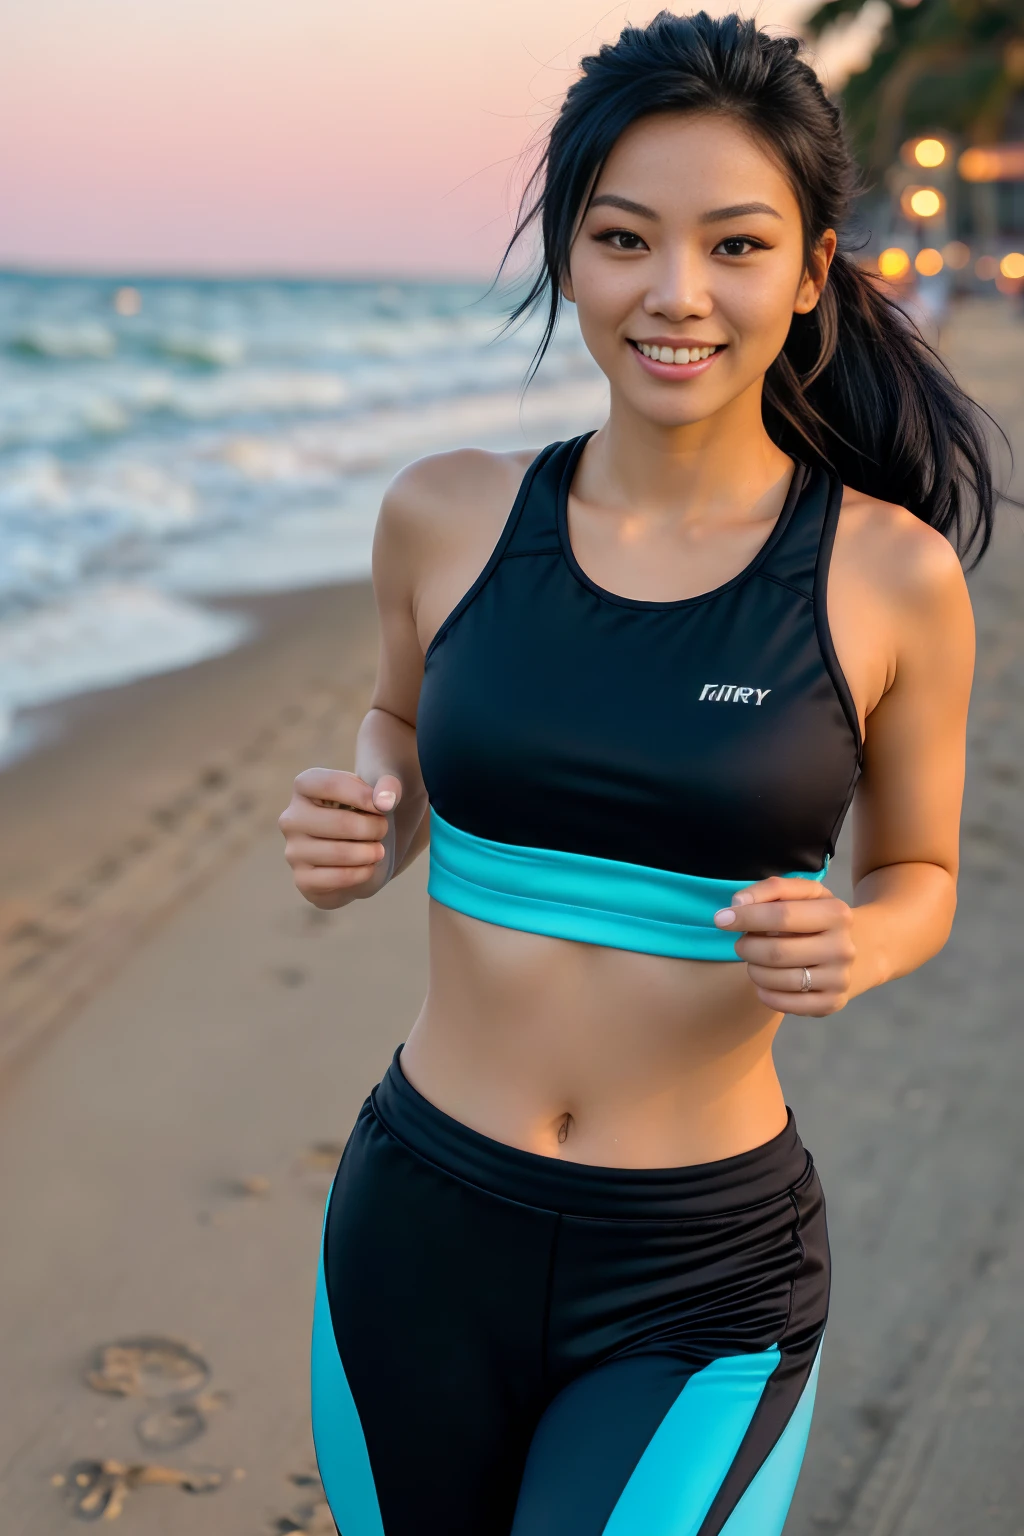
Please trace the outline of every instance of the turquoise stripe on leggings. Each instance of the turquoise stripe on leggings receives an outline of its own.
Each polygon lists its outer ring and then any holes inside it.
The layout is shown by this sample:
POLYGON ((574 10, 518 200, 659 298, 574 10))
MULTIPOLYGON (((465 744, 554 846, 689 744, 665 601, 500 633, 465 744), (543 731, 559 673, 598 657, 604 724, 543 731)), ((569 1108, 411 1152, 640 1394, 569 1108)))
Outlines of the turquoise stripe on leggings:
POLYGON ((748 1486, 722 1530, 722 1536, 781 1536, 796 1486, 810 1431, 820 1362, 820 1347, 806 1385, 786 1428, 760 1469, 748 1486))
POLYGON ((333 1519, 346 1536, 385 1536, 362 1425, 337 1347, 328 1301, 321 1239, 311 1353, 311 1412, 314 1444, 320 1476, 333 1519))
MULTIPOLYGON (((730 904, 735 892, 755 882, 749 879, 719 880, 558 850, 521 847, 475 836, 451 825, 432 809, 430 816, 431 845, 428 893, 438 902, 477 919, 500 926, 603 946, 680 958, 735 962, 735 934, 714 927, 713 912, 730 904)), ((827 863, 819 872, 799 876, 820 882, 827 872, 827 863)))
MULTIPOLYGON (((714 1361, 690 1378, 651 1438, 605 1525, 603 1536, 695 1536, 739 1449, 767 1381, 780 1362, 780 1351, 774 1346, 763 1353, 725 1357, 714 1361)), ((765 1525, 758 1536, 770 1536, 771 1527, 765 1525)))

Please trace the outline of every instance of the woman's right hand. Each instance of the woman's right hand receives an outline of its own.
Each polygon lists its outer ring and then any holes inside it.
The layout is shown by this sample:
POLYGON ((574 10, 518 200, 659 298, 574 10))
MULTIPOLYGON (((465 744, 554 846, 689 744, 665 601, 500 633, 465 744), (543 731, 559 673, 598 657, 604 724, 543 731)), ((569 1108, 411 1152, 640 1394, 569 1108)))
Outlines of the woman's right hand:
POLYGON ((401 797, 402 785, 394 775, 382 775, 372 787, 355 773, 311 767, 295 777, 292 799, 278 821, 285 838, 285 857, 292 869, 296 887, 307 900, 321 909, 337 909, 353 899, 374 895, 387 881, 394 855, 392 814, 401 797))

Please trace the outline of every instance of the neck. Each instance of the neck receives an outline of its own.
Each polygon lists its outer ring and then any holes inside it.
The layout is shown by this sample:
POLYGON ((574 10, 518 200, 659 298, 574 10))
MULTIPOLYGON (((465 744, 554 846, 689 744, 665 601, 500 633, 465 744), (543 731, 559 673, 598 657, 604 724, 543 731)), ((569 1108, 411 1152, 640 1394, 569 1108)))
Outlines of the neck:
POLYGON ((613 388, 609 419, 592 440, 584 457, 590 461, 590 473, 584 473, 576 491, 583 499, 647 514, 670 514, 674 520, 699 523, 721 519, 734 521, 738 514, 764 515, 763 500, 788 484, 792 461, 772 442, 764 428, 761 413, 761 379, 712 417, 684 425, 664 426, 638 414, 613 388))

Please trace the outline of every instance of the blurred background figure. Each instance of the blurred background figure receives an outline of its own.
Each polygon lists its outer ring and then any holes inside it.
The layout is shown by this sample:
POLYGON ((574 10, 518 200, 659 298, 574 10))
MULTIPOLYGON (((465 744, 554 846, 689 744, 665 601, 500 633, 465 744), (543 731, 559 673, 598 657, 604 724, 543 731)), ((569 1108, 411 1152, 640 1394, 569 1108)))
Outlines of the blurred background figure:
MULTIPOLYGON (((0 1528, 5 1536, 50 1536, 102 1517, 151 1536, 331 1533, 309 1441, 306 1361, 316 1238, 341 1134, 417 1010, 425 982, 423 872, 335 916, 299 908, 273 826, 295 772, 315 761, 347 767, 375 664, 375 619, 366 577, 380 491, 409 459, 458 445, 537 446, 599 423, 606 394, 569 312, 534 385, 519 391, 537 334, 500 332, 519 274, 489 287, 530 162, 526 149, 560 100, 583 55, 659 6, 586 0, 394 0, 388 7, 266 0, 36 0, 0 9, 0 1186, 4 1260, 0 1268, 0 1528)), ((785 1021, 779 1071, 830 1194, 830 1229, 842 1255, 812 1449, 787 1528, 795 1536, 1019 1536, 1024 1526, 1024 1205, 1024 1073, 1017 974, 1024 553, 1019 510, 1005 505, 994 552, 973 583, 980 643, 959 919, 950 946, 927 968, 828 1021, 785 1021)), ((1024 455, 1024 17, 1018 0, 765 0, 760 23, 802 31, 828 87, 842 98, 866 184, 853 243, 1024 455)))

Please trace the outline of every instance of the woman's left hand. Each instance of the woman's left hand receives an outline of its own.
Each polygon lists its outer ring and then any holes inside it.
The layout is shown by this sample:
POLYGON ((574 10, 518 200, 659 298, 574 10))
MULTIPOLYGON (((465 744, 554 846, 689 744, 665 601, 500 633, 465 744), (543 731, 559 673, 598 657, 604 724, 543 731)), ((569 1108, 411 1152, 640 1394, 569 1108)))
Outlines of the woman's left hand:
POLYGON ((776 1011, 809 1016, 827 1016, 843 1008, 849 999, 855 952, 852 908, 818 883, 809 879, 772 877, 738 891, 729 907, 715 913, 715 926, 737 932, 736 955, 747 964, 747 971, 761 1001, 776 1011))

